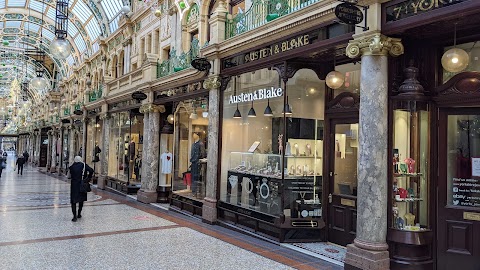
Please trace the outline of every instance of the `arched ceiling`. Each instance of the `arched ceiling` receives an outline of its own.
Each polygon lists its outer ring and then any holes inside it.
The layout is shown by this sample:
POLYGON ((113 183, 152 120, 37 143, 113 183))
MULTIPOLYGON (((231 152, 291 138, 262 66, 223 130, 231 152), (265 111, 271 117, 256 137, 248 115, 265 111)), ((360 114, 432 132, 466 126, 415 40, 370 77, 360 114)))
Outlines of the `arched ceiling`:
MULTIPOLYGON (((48 56, 44 66, 54 75, 54 69, 63 77, 67 77, 71 74, 73 65, 81 63, 85 59, 99 50, 99 38, 102 36, 106 37, 118 29, 118 22, 123 4, 122 0, 69 0, 68 40, 72 46, 72 54, 65 60, 56 59, 51 56, 48 49, 50 43, 55 37, 55 8, 56 2, 52 0, 39 1, 35 0, 0 0, 0 46, 0 54, 10 50, 24 50, 24 54, 32 56, 37 48, 45 52, 48 56), (9 45, 5 45, 4 41, 9 41, 9 45)), ((0 80, 0 88, 5 85, 6 80, 0 80)))

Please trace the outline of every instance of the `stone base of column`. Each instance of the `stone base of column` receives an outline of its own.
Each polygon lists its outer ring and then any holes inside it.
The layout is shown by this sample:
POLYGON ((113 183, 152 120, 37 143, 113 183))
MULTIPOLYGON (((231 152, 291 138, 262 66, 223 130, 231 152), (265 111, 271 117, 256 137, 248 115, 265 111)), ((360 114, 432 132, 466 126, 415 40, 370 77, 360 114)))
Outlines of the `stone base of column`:
POLYGON ((209 224, 215 224, 217 221, 218 214, 217 209, 217 200, 215 199, 206 197, 203 202, 202 213, 202 221, 209 224))
POLYGON ((169 198, 171 194, 171 187, 170 185, 168 186, 158 186, 157 189, 157 193, 158 197, 157 198, 158 202, 163 203, 167 203, 169 202, 169 198))
POLYGON ((389 251, 385 250, 374 251, 365 249, 358 247, 353 244, 349 244, 347 247, 347 253, 346 253, 344 269, 347 270, 390 270, 390 264, 389 251))
POLYGON ((97 188, 100 189, 104 190, 106 185, 105 184, 106 180, 106 176, 104 175, 99 175, 97 179, 97 188))
POLYGON ((139 201, 145 203, 153 203, 157 201, 157 191, 149 191, 139 190, 137 193, 137 201, 139 201))
POLYGON ((57 167, 50 167, 50 173, 55 173, 57 171, 56 168, 57 167))

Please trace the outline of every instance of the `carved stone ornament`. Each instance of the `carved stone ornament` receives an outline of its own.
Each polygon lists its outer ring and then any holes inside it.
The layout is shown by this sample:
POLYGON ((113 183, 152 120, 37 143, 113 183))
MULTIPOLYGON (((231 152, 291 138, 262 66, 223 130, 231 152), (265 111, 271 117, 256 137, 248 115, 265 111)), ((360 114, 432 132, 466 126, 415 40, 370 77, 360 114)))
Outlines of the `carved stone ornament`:
POLYGON ((166 110, 164 105, 144 104, 146 105, 142 105, 139 109, 140 113, 148 113, 152 112, 165 113, 166 110))
POLYGON ((356 36, 354 40, 349 41, 346 50, 346 55, 351 58, 356 58, 365 55, 387 56, 389 54, 395 57, 402 55, 404 52, 404 48, 401 39, 395 38, 391 38, 383 35, 376 31, 375 33, 367 35, 362 35, 356 36))
POLYGON ((220 88, 221 84, 221 78, 218 76, 214 76, 209 78, 204 81, 203 86, 204 88, 209 90, 216 89, 220 88))
POLYGON ((99 117, 102 121, 103 120, 110 118, 110 114, 106 113, 102 113, 102 115, 101 113, 99 117))

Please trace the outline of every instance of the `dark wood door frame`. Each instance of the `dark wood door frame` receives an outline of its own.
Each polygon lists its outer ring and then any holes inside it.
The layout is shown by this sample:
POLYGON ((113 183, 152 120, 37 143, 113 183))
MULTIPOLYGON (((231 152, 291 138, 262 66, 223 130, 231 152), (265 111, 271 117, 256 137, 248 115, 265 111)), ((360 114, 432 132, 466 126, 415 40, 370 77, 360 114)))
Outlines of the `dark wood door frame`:
POLYGON ((480 209, 475 207, 457 206, 447 205, 447 191, 448 187, 447 170, 448 163, 447 160, 447 151, 446 147, 448 138, 448 115, 480 115, 480 106, 476 108, 443 108, 438 111, 439 118, 438 155, 437 208, 437 237, 438 241, 436 250, 437 256, 437 265, 439 269, 450 269, 454 264, 446 265, 454 256, 458 255, 458 257, 454 258, 456 266, 460 269, 478 269, 473 267, 480 265, 480 256, 478 256, 480 247, 480 221, 465 220, 462 216, 463 212, 473 212, 480 213, 480 209), (451 239, 456 239, 455 243, 450 242, 451 239), (468 257, 470 251, 473 253, 471 257, 468 257), (460 249, 462 245, 466 248, 464 250, 460 249), (463 258, 462 254, 468 256, 463 258), (462 243, 462 236, 465 236, 462 243), (447 250, 450 252, 443 252, 447 250))
MULTIPOLYGON (((334 161, 330 158, 334 156, 335 148, 332 148, 333 143, 331 137, 332 132, 335 132, 334 127, 335 124, 340 124, 359 123, 359 115, 358 111, 360 103, 359 95, 348 92, 344 92, 331 99, 326 106, 325 117, 324 144, 323 154, 324 158, 323 171, 323 184, 322 205, 324 205, 322 215, 326 224, 329 222, 329 210, 328 212, 329 200, 328 195, 330 192, 330 177, 329 172, 334 170, 334 161)), ((326 239, 330 240, 328 230, 328 225, 325 231, 326 239)), ((331 93, 332 97, 335 93, 331 93)))

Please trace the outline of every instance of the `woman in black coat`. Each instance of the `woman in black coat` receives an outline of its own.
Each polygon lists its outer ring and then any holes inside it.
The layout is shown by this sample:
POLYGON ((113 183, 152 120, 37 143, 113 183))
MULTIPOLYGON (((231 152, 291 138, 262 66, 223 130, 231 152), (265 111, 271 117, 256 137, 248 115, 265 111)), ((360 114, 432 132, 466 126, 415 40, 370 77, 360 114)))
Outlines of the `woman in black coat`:
POLYGON ((92 168, 82 161, 82 157, 78 156, 74 157, 74 162, 69 168, 71 179, 71 186, 70 190, 71 194, 70 198, 72 211, 74 217, 71 221, 76 222, 78 218, 82 218, 81 213, 83 206, 83 202, 87 200, 87 193, 80 192, 80 190, 82 179, 86 179, 85 181, 89 182, 92 178, 94 172, 92 168), (77 202, 79 205, 78 213, 77 215, 76 206, 77 202), (84 169, 84 175, 81 174, 84 169), (85 169, 83 168, 85 164, 85 169))

